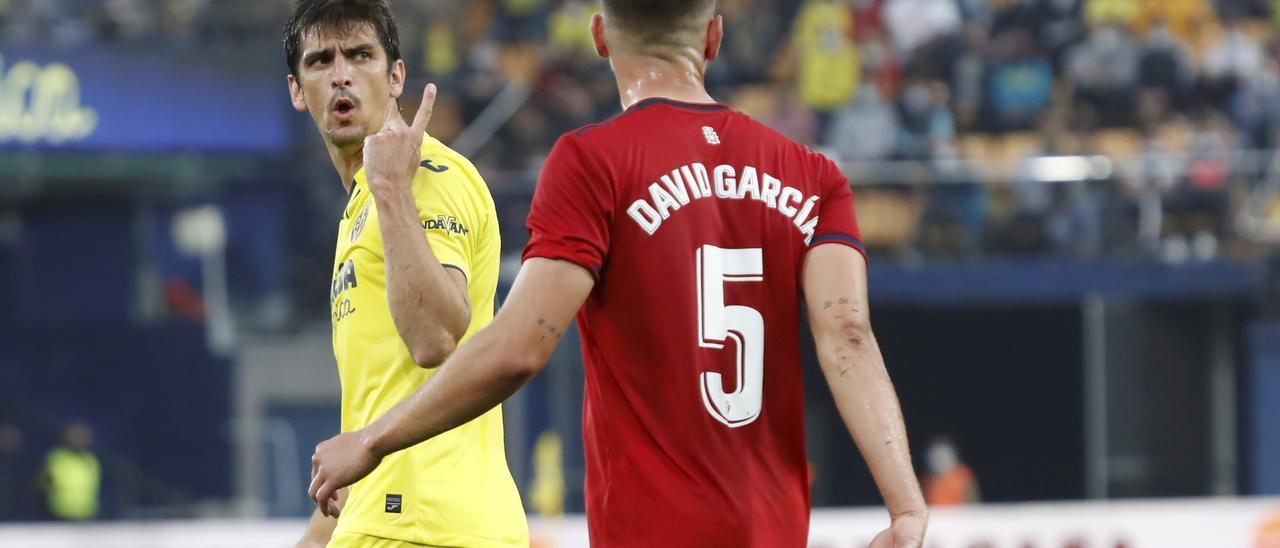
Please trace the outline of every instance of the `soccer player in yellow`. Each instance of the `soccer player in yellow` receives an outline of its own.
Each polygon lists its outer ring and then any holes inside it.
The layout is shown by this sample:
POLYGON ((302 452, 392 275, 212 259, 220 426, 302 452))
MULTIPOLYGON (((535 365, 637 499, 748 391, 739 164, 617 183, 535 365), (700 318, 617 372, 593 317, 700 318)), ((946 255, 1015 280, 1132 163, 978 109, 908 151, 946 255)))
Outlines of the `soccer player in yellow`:
MULTIPOLYGON (((493 316, 500 246, 494 203, 483 181, 469 161, 425 133, 436 94, 429 84, 412 125, 406 125, 396 105, 405 83, 405 64, 400 55, 395 24, 385 0, 300 0, 284 34, 293 107, 310 114, 323 137, 333 164, 351 196, 338 224, 337 246, 330 294, 334 349, 342 385, 342 431, 360 430, 417 390, 460 342, 489 323, 493 316)), ((501 409, 496 407, 442 436, 390 457, 380 469, 317 509, 299 546, 359 547, 443 546, 456 547, 527 546, 529 534, 519 496, 505 461, 501 409)))

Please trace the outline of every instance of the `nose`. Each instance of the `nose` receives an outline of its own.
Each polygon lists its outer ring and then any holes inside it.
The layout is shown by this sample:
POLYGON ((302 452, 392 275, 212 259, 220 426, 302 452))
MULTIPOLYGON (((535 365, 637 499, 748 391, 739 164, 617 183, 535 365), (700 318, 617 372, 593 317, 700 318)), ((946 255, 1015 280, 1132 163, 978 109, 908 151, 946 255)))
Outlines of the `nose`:
POLYGON ((331 67, 331 88, 336 89, 348 88, 352 86, 352 67, 342 56, 338 56, 333 63, 331 67))

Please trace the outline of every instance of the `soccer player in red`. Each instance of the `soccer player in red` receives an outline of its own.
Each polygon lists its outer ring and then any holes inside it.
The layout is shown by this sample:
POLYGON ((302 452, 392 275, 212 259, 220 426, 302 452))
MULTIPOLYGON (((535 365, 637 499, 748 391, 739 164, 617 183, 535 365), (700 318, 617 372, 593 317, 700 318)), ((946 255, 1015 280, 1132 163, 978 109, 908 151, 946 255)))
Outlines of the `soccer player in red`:
POLYGON ((834 163, 713 100, 704 89, 703 70, 717 55, 724 29, 713 0, 606 0, 591 26, 597 52, 612 62, 625 112, 561 136, 545 163, 527 222, 531 237, 511 293, 492 324, 461 347, 419 391, 362 431, 342 434, 317 446, 311 497, 324 504, 334 491, 369 473, 384 456, 440 434, 501 402, 541 369, 576 312, 585 362, 584 437, 587 469, 586 504, 592 546, 789 547, 806 545, 810 509, 805 452, 799 330, 802 301, 808 314, 822 370, 844 420, 869 465, 890 512, 891 526, 874 539, 873 547, 920 547, 926 529, 926 509, 912 466, 900 408, 869 323, 865 259, 856 224, 850 187, 834 163))

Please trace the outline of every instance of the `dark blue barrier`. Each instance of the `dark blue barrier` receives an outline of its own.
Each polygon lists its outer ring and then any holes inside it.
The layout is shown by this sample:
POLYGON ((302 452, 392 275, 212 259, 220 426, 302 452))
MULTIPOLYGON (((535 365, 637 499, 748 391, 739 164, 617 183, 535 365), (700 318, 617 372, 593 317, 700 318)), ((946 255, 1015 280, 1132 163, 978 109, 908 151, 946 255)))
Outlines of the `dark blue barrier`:
POLYGON ((1247 492, 1257 495, 1280 495, 1280 438, 1280 382, 1280 321, 1255 324, 1249 332, 1249 373, 1245 384, 1251 404, 1249 435, 1252 439, 1250 455, 1252 478, 1252 484, 1247 492))
POLYGON ((124 507, 187 504, 208 498, 227 498, 231 492, 230 455, 230 363, 208 354, 202 324, 139 326, 99 323, 51 327, 9 326, 0 333, 0 397, 8 420, 23 430, 29 441, 27 450, 40 454, 56 441, 62 428, 72 420, 84 420, 92 426, 98 438, 97 449, 104 469, 104 514, 118 516, 124 507))
POLYGON ((992 304, 1073 304, 1092 294, 1140 299, 1174 300, 1231 299, 1259 294, 1266 285, 1266 268, 1261 262, 1241 263, 1223 261, 1175 265, 1155 263, 1079 262, 1044 259, 996 260, 959 264, 936 263, 915 267, 878 263, 873 259, 869 267, 869 290, 872 303, 941 305, 992 304))

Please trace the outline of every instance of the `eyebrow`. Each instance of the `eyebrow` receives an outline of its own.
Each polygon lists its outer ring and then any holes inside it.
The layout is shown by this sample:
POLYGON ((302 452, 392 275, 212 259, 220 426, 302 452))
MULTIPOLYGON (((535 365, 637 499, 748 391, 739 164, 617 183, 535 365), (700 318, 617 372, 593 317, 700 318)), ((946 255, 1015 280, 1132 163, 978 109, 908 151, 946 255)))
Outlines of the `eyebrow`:
MULTIPOLYGON (((302 65, 307 66, 314 62, 332 58, 334 54, 334 47, 327 47, 327 48, 305 52, 302 58, 302 65)), ((371 54, 375 51, 375 46, 371 43, 363 43, 347 48, 342 48, 343 55, 348 56, 356 55, 363 52, 367 52, 371 54)))
POLYGON ((371 43, 363 43, 342 50, 345 55, 351 55, 366 52, 372 53, 376 47, 371 43))
POLYGON ((332 58, 334 51, 332 47, 323 49, 311 51, 304 53, 302 61, 304 66, 309 65, 324 58, 332 58))

